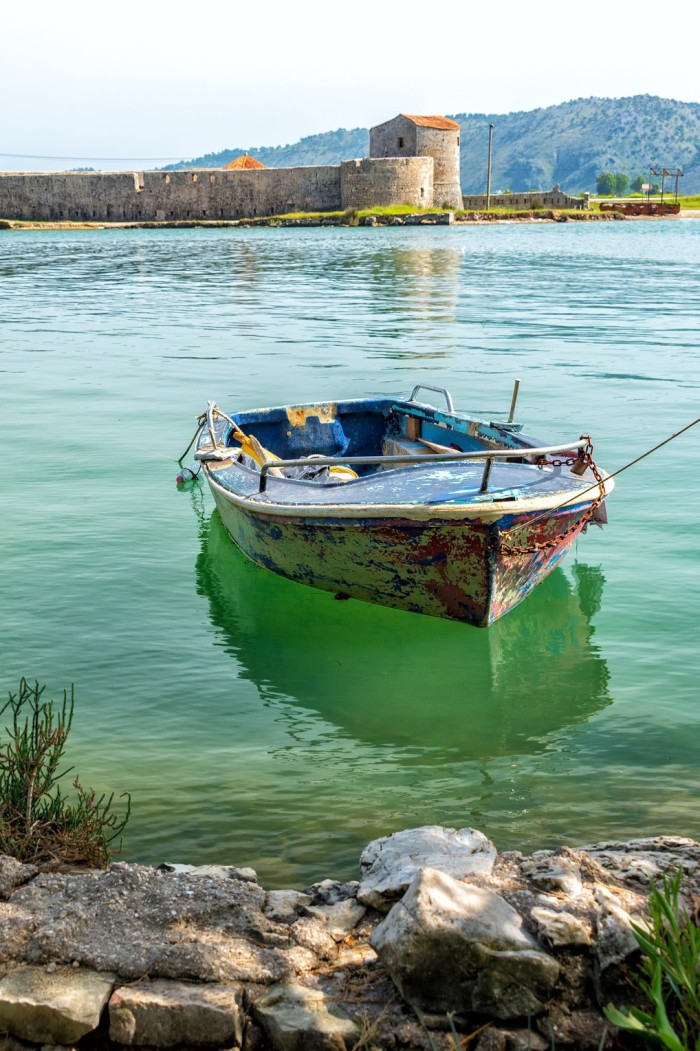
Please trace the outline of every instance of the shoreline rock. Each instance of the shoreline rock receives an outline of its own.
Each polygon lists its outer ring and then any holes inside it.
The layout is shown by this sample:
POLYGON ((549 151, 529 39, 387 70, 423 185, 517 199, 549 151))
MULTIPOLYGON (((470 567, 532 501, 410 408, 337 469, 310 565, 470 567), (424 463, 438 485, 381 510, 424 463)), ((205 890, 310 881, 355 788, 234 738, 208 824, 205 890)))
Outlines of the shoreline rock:
MULTIPOLYGON (((602 843, 583 848, 501 853, 477 830, 426 826, 376 840, 363 851, 360 882, 321 881, 307 888, 265 891, 252 869, 226 866, 112 864, 106 871, 44 872, 0 856, 0 1026, 6 1051, 56 1045, 98 1048, 238 1048, 248 1051, 352 1051, 361 1048, 453 1051, 455 1030, 465 1035, 480 1032, 468 1046, 477 1051, 612 1047, 612 1029, 601 1011, 609 1001, 625 1008, 634 992, 626 977, 638 954, 632 924, 644 924, 651 881, 682 868, 684 900, 691 904, 700 893, 700 843, 675 836, 602 843)), ((635 1047, 618 1033, 615 1047, 635 1047)))

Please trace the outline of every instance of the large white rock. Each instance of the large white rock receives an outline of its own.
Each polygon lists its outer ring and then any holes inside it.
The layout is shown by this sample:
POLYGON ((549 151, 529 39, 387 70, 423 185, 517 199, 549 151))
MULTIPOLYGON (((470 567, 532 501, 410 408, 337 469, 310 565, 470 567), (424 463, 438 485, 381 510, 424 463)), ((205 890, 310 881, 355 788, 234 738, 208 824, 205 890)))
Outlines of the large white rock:
POLYGON ((403 894, 421 868, 432 868, 458 879, 474 874, 490 874, 497 856, 496 847, 480 832, 471 828, 455 829, 432 825, 403 831, 373 841, 364 850, 360 859, 361 879, 358 895, 360 902, 386 912, 403 894))
POLYGON ((414 879, 401 902, 395 905, 373 934, 370 941, 404 997, 418 1009, 430 1013, 476 1013, 504 1019, 531 1015, 542 1011, 559 975, 559 966, 523 928, 521 915, 494 891, 460 882, 437 870, 423 869, 414 879))
POLYGON ((114 992, 109 1002, 109 1034, 111 1039, 120 1044, 167 1048, 184 1045, 188 1047, 239 1047, 242 1039, 242 987, 218 984, 205 985, 164 980, 135 982, 114 992))
POLYGON ((254 1002, 253 1008, 269 1039, 276 1051, 336 1051, 356 1045, 361 1032, 351 1019, 319 990, 292 983, 281 983, 274 986, 254 1002))
POLYGON ((112 991, 114 984, 114 976, 81 970, 54 971, 50 973, 40 967, 20 967, 6 975, 0 982, 0 1030, 34 1043, 71 1045, 98 1026, 102 1011, 112 991))

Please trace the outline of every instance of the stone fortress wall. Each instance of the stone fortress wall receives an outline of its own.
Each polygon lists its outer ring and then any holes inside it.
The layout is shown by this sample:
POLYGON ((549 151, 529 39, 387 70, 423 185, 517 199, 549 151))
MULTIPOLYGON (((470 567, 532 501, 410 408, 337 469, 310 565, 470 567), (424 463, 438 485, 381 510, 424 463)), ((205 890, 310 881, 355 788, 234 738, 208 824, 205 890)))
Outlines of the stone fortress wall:
POLYGON ((491 194, 489 199, 486 194, 463 196, 462 207, 466 210, 482 210, 486 208, 488 199, 490 207, 520 208, 529 209, 546 208, 588 210, 590 206, 590 195, 586 193, 579 197, 571 197, 556 186, 550 191, 543 192, 533 191, 514 193, 505 193, 491 194))
POLYGON ((381 149, 370 157, 334 165, 251 170, 203 169, 182 171, 10 173, 0 173, 0 217, 19 220, 123 222, 207 220, 230 220, 283 214, 296 211, 317 212, 406 204, 416 208, 431 208, 448 202, 451 207, 461 207, 459 180, 459 126, 443 118, 413 118, 401 116, 370 131, 371 137, 380 131, 381 149), (416 126, 415 121, 444 121, 458 130, 416 126), (381 137, 390 125, 391 137, 381 137), (410 149, 396 144, 411 141, 410 149))
POLYGON ((0 174, 0 215, 9 219, 135 222, 150 221, 221 220, 270 215, 296 210, 311 211, 333 210, 341 207, 340 170, 338 165, 243 171, 201 169, 196 171, 105 173, 0 174))

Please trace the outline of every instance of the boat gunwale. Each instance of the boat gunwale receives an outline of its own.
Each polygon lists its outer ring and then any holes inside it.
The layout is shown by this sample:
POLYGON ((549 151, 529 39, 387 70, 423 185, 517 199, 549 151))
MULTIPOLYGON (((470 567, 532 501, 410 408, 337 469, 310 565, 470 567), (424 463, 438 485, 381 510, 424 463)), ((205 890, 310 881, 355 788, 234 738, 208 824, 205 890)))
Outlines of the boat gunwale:
MULTIPOLYGON (((397 466, 381 473, 386 476, 413 466, 427 466, 457 463, 465 461, 490 461, 523 459, 527 456, 541 456, 548 453, 578 450, 586 446, 588 439, 580 439, 575 442, 543 447, 526 447, 515 449, 490 449, 436 453, 393 455, 382 455, 339 457, 314 456, 311 462, 309 457, 290 459, 279 459, 262 463, 260 470, 260 493, 266 492, 266 482, 272 470, 288 467, 305 466, 312 462, 314 466, 339 466, 369 464, 376 465, 393 464, 397 466)), ((338 483, 317 483, 303 479, 285 478, 285 482, 290 482, 317 485, 327 488, 334 487, 338 483)), ((362 477, 357 477, 342 484, 349 485, 366 480, 362 477)), ((518 464, 537 468, 537 464, 518 464)))
MULTIPOLYGON (((208 482, 212 488, 218 490, 224 499, 238 509, 245 512, 278 517, 340 519, 397 519, 423 521, 432 520, 479 520, 490 525, 506 516, 510 517, 547 511, 572 513, 579 505, 584 509, 595 501, 599 483, 588 481, 568 499, 556 503, 562 492, 553 493, 548 497, 534 497, 474 502, 462 504, 423 504, 415 503, 359 504, 337 503, 285 504, 273 501, 267 492, 248 495, 239 494, 218 482, 211 461, 204 461, 204 468, 208 482), (589 499, 581 499, 586 492, 591 494, 589 499)), ((613 491, 615 482, 604 470, 599 468, 603 483, 603 500, 613 491)), ((241 468, 255 477, 257 473, 234 461, 231 465, 241 468)), ((333 488, 342 490, 344 486, 334 484, 333 488)))

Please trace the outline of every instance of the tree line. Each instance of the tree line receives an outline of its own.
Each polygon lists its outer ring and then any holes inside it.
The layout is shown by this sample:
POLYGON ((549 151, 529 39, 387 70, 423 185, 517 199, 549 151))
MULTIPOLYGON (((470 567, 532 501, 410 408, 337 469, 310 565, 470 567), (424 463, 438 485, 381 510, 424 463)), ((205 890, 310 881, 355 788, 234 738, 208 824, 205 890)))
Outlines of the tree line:
POLYGON ((661 186, 657 183, 653 183, 648 187, 641 174, 631 181, 627 173, 606 171, 600 173, 596 179, 596 193, 600 196, 623 197, 631 193, 649 192, 653 195, 659 194, 661 186))

